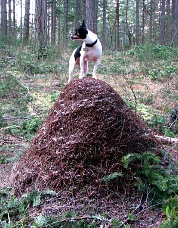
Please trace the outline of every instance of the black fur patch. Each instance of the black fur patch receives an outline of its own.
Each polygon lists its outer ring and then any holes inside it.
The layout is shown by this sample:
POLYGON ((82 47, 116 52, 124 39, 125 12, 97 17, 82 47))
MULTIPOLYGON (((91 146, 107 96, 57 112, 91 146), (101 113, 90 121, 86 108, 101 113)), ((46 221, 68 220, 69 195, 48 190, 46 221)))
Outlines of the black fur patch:
POLYGON ((79 39, 86 39, 87 33, 88 35, 88 29, 87 31, 86 27, 80 26, 80 27, 76 29, 74 35, 80 36, 79 37, 79 39))
POLYGON ((171 117, 171 121, 175 121, 178 120, 178 106, 171 114, 170 119, 171 117))
POLYGON ((76 50, 76 52, 74 54, 75 61, 77 61, 75 60, 81 56, 80 52, 82 47, 82 46, 81 44, 76 50))

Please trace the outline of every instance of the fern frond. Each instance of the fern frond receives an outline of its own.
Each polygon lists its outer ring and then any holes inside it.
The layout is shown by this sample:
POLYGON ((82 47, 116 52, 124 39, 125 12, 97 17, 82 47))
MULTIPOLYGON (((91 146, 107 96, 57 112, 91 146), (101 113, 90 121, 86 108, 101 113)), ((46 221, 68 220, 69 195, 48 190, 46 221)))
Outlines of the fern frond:
POLYGON ((135 153, 131 153, 129 154, 128 154, 123 157, 122 157, 121 161, 126 169, 127 167, 128 169, 129 164, 134 161, 137 160, 141 160, 142 156, 141 154, 135 153))

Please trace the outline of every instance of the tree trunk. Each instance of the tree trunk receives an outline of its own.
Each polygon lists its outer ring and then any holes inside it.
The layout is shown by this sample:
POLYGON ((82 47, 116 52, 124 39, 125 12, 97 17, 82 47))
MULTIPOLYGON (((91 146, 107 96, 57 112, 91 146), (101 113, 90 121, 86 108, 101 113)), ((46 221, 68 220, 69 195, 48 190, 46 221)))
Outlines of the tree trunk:
POLYGON ((140 43, 140 29, 139 14, 139 0, 136 0, 136 45, 139 45, 140 43))
POLYGON ((120 28, 119 24, 120 26, 119 21, 119 0, 117 0, 116 5, 116 50, 119 51, 120 51, 120 30, 119 32, 120 28))
POLYGON ((63 43, 65 47, 67 45, 68 35, 68 19, 67 21, 68 15, 68 6, 69 8, 68 4, 68 0, 64 0, 64 24, 63 39, 63 43))
POLYGON ((7 5, 6 7, 7 1, 5 0, 1 0, 1 36, 5 39, 7 39, 7 5))
POLYGON ((52 5, 51 20, 51 42, 54 46, 56 42, 56 0, 54 0, 52 1, 52 5))
POLYGON ((103 41, 102 39, 103 46, 103 50, 106 50, 107 48, 107 31, 106 18, 106 14, 107 4, 107 0, 103 0, 103 41))
POLYGON ((11 38, 12 34, 12 18, 11 17, 12 13, 11 4, 11 0, 8 0, 8 9, 9 7, 8 12, 8 36, 10 40, 12 37, 11 38))
POLYGON ((16 37, 16 25, 15 12, 15 0, 13 0, 13 38, 15 41, 16 37))
POLYGON ((143 0, 143 4, 142 15, 142 45, 144 45, 145 41, 145 14, 146 10, 145 5, 145 0, 143 0))
MULTIPOLYGON (((61 32, 62 34, 61 29, 61 17, 57 17, 57 22, 58 26, 57 31, 57 43, 59 48, 63 47, 62 46, 62 41, 63 41, 61 37, 61 32)), ((62 6, 58 5, 58 11, 60 12, 61 7, 62 6)))
POLYGON ((126 5, 126 11, 125 16, 126 20, 125 18, 126 28, 127 34, 129 42, 129 47, 131 47, 132 43, 132 34, 129 28, 128 19, 128 14, 129 0, 127 0, 126 5))
POLYGON ((26 0, 25 3, 25 12, 24 21, 23 36, 23 41, 25 45, 28 41, 29 39, 29 23, 30 9, 30 0, 26 0))
POLYGON ((20 0, 20 40, 22 40, 22 26, 23 28, 22 22, 23 18, 22 11, 22 0, 20 0))
POLYGON ((82 3, 82 20, 85 20, 86 22, 86 0, 83 0, 82 3))
POLYGON ((88 29, 97 34, 97 25, 98 17, 97 19, 98 13, 98 0, 86 0, 86 22, 88 29))
POLYGON ((172 35, 171 37, 172 30, 172 20, 171 11, 171 7, 170 7, 171 5, 170 0, 167 0, 166 7, 166 14, 165 29, 165 39, 166 45, 169 45, 171 41, 171 40, 172 35))
POLYGON ((167 0, 167 6, 166 7, 167 15, 170 16, 170 11, 171 13, 170 6, 170 0, 167 0))
POLYGON ((35 26, 36 44, 37 44, 39 49, 39 53, 38 57, 44 57, 46 55, 45 51, 47 43, 47 1, 45 0, 36 0, 35 5, 35 26))
POLYGON ((80 14, 81 7, 80 2, 80 0, 75 0, 75 5, 74 20, 74 28, 77 28, 79 26, 80 22, 81 15, 80 14))
POLYGON ((173 47, 178 47, 178 0, 172 0, 172 11, 173 23, 173 27, 172 38, 171 45, 175 46, 173 47))
POLYGON ((153 0, 151 0, 150 3, 150 17, 149 32, 149 36, 150 42, 152 42, 153 34, 153 0))
POLYGON ((161 10, 160 25, 160 30, 159 43, 162 45, 166 44, 165 43, 165 0, 162 0, 161 3, 161 10))

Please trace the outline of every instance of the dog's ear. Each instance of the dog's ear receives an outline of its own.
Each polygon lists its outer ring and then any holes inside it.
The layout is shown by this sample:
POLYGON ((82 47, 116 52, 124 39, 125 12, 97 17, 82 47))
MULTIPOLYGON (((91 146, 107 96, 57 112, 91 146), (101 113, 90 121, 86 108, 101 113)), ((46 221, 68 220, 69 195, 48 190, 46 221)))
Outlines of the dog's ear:
POLYGON ((82 24, 83 25, 81 26, 86 28, 86 25, 85 20, 83 20, 82 24))

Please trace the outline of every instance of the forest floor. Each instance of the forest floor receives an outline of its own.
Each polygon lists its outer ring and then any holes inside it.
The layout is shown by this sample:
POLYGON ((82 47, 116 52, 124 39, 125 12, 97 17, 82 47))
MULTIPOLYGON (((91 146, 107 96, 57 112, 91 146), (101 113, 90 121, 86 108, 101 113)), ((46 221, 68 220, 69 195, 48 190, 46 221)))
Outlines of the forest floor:
MULTIPOLYGON (((104 74, 102 71, 112 56, 103 56, 98 74, 98 79, 105 81, 113 87, 133 110, 150 128, 154 135, 158 135, 162 137, 161 141, 164 147, 174 160, 178 161, 178 143, 169 141, 164 139, 165 135, 161 130, 162 125, 166 124, 170 126, 169 119, 171 111, 178 105, 177 101, 178 93, 178 77, 169 77, 162 80, 154 80, 138 71, 137 73, 131 71, 131 68, 140 68, 133 61, 129 68, 125 67, 126 73, 119 75, 116 73, 104 74), (155 120, 154 125, 151 121, 155 115, 160 117, 159 121, 155 120), (164 115, 166 123, 160 119, 164 115)), ((90 219, 91 211, 97 211, 100 215, 102 212, 102 218, 104 222, 102 227, 110 227, 107 222, 112 218, 117 217, 123 222, 123 226, 136 228, 141 227, 154 228, 158 227, 165 220, 166 216, 164 212, 159 208, 150 207, 145 200, 144 210, 135 213, 136 217, 128 219, 128 214, 135 210, 140 203, 142 195, 136 192, 135 197, 125 198, 125 194, 113 193, 108 194, 108 199, 104 199, 96 197, 95 200, 84 197, 79 199, 71 197, 71 200, 61 203, 61 199, 68 199, 68 193, 64 191, 63 195, 56 194, 56 197, 45 200, 38 210, 34 208, 30 210, 29 217, 33 218, 45 214, 50 215, 67 213, 68 210, 78 212, 85 208, 87 209, 77 215, 75 220, 86 219, 90 219), (126 226, 129 221, 131 225, 126 226), (119 195, 119 200, 115 198, 119 195)), ((38 117, 44 121, 48 113, 61 91, 68 82, 67 70, 62 73, 39 74, 29 75, 25 73, 21 74, 18 78, 20 82, 28 91, 33 98, 28 105, 28 110, 31 116, 38 117)), ((3 117, 7 124, 0 129, 0 189, 10 189, 9 180, 11 170, 14 164, 29 146, 31 139, 25 138, 21 135, 17 134, 14 129, 20 129, 22 118, 19 114, 11 116, 10 112, 3 117)), ((2 102, 10 103, 11 95, 2 102)), ((111 68, 115 65, 111 61, 107 68, 111 68)), ((178 138, 178 134, 174 133, 174 137, 178 138)), ((67 55, 63 60, 65 62, 68 57, 67 55)), ((77 72, 74 77, 77 77, 77 72)), ((64 221, 67 220, 65 216, 64 221)))

